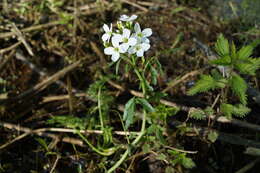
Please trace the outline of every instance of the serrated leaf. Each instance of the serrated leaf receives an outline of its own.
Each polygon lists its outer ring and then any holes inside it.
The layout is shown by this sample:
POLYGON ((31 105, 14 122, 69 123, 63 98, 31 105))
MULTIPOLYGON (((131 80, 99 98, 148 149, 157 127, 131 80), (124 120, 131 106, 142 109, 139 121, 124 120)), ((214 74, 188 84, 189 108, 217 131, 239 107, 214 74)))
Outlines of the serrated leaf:
POLYGON ((206 115, 204 111, 200 109, 191 109, 189 112, 189 117, 192 118, 196 119, 197 120, 202 120, 206 118, 206 115))
POLYGON ((225 84, 226 80, 224 79, 219 80, 219 81, 214 79, 212 76, 208 75, 202 75, 200 80, 198 80, 194 87, 193 87, 188 91, 188 95, 193 95, 198 93, 207 91, 216 89, 217 88, 224 88, 225 86, 225 84))
POLYGON ((229 45, 228 40, 224 38, 223 34, 220 34, 218 37, 217 41, 215 45, 215 49, 219 56, 222 57, 229 55, 229 45))
POLYGON ((138 98, 137 100, 139 104, 143 106, 143 108, 149 112, 155 112, 155 109, 153 107, 146 99, 142 98, 138 98))
POLYGON ((260 58, 250 58, 248 61, 243 63, 243 62, 236 64, 235 63, 235 68, 241 72, 243 74, 255 75, 255 73, 260 67, 260 58))
POLYGON ((241 117, 245 117, 246 115, 247 114, 251 111, 250 108, 247 107, 241 104, 237 104, 239 105, 236 105, 233 111, 234 116, 241 117))
POLYGON ((234 74, 229 81, 231 88, 231 89, 236 96, 238 96, 242 104, 246 105, 247 103, 247 97, 246 92, 247 88, 247 84, 244 80, 244 79, 239 76, 240 75, 234 74))
POLYGON ((235 46, 234 42, 232 42, 231 47, 231 59, 233 59, 233 60, 237 58, 236 46, 235 46))
POLYGON ((248 58, 252 55, 254 47, 250 45, 249 45, 242 47, 237 53, 237 58, 240 60, 244 60, 248 58))
POLYGON ((182 159, 182 164, 185 168, 190 169, 196 166, 196 165, 191 158, 185 157, 182 159))
POLYGON ((226 103, 220 105, 220 111, 229 119, 233 118, 232 117, 233 110, 233 106, 230 104, 224 104, 226 103))
POLYGON ((243 117, 250 112, 250 109, 247 107, 241 104, 236 105, 226 104, 221 104, 220 109, 220 110, 227 118, 231 119, 232 117, 232 115, 239 117, 243 117))
POLYGON ((125 127, 127 130, 129 126, 133 123, 133 119, 135 110, 135 97, 132 98, 126 103, 124 112, 123 117, 124 122, 125 120, 125 127))
POLYGON ((225 66, 229 66, 231 63, 231 57, 228 55, 223 55, 223 56, 217 59, 213 60, 210 61, 211 64, 220 65, 225 66))
POLYGON ((207 138, 210 142, 214 143, 217 139, 219 135, 216 131, 210 131, 208 135, 207 134, 207 138))

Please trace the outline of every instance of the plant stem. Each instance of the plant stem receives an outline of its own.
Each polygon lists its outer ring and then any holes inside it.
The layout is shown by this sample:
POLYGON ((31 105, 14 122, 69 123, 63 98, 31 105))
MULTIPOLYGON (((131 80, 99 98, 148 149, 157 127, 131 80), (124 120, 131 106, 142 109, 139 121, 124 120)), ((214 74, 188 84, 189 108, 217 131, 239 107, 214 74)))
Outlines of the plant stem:
MULTIPOLYGON (((130 145, 134 146, 138 144, 145 133, 146 121, 146 115, 147 113, 145 109, 144 108, 143 113, 142 124, 141 129, 139 134, 130 145)), ((127 149, 118 161, 108 170, 108 173, 111 173, 121 165, 128 155, 130 153, 130 149, 128 147, 127 149)), ((146 98, 146 87, 145 85, 144 78, 140 73, 138 69, 136 67, 134 63, 131 63, 131 64, 133 67, 136 74, 140 81, 144 98, 146 98)))
POLYGON ((103 117, 101 107, 101 90, 102 86, 100 86, 98 92, 98 104, 99 116, 101 127, 102 132, 104 129, 103 117))

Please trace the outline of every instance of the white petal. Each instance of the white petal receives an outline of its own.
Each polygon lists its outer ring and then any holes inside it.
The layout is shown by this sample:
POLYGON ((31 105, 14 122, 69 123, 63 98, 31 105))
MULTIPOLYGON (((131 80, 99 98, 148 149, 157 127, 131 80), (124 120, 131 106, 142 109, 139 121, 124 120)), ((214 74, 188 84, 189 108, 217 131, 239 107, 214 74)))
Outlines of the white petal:
POLYGON ((122 42, 122 36, 119 34, 115 34, 112 38, 112 45, 115 47, 119 47, 119 43, 122 42))
POLYGON ((144 53, 145 52, 141 49, 137 51, 136 54, 138 57, 142 57, 144 53))
POLYGON ((141 32, 141 29, 139 23, 137 23, 134 25, 134 29, 136 33, 137 34, 141 32))
POLYGON ((128 43, 129 45, 134 46, 137 42, 137 40, 135 38, 131 37, 130 39, 129 37, 128 43))
POLYGON ((107 55, 111 55, 115 52, 113 47, 108 47, 104 49, 104 53, 107 55))
POLYGON ((121 15, 119 19, 119 20, 124 21, 128 21, 126 20, 130 17, 126 15, 121 15))
POLYGON ((150 43, 150 40, 148 38, 144 37, 142 39, 143 44, 144 43, 150 44, 148 43, 150 43))
POLYGON ((142 50, 146 51, 150 48, 150 44, 144 43, 141 44, 142 50))
POLYGON ((142 32, 144 36, 144 37, 148 37, 152 35, 152 29, 151 28, 147 28, 142 31, 142 32))
POLYGON ((129 44, 128 43, 124 43, 119 46, 119 52, 121 53, 123 53, 127 52, 128 47, 129 49, 129 44))
POLYGON ((137 15, 132 15, 128 20, 128 21, 132 21, 136 19, 137 17, 137 15))
POLYGON ((118 52, 115 52, 114 55, 113 53, 111 58, 113 62, 115 62, 119 59, 120 55, 118 52))
POLYGON ((105 32, 109 32, 110 31, 108 25, 104 24, 103 27, 103 28, 105 32))
POLYGON ((128 29, 123 29, 123 34, 122 34, 124 38, 129 38, 131 33, 132 32, 128 29))
POLYGON ((110 35, 106 33, 102 35, 102 38, 103 42, 106 42, 108 39, 109 41, 110 35))
POLYGON ((134 46, 133 46, 129 48, 128 51, 129 54, 132 54, 136 53, 136 50, 134 46))

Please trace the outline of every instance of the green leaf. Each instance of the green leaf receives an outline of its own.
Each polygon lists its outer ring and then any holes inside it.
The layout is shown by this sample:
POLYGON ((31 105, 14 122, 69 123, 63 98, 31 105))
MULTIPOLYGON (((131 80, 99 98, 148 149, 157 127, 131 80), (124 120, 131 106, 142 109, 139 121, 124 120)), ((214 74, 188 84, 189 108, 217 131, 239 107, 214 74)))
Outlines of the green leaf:
POLYGON ((245 117, 246 115, 247 114, 251 111, 250 108, 246 107, 245 105, 239 104, 237 105, 236 105, 233 111, 234 116, 239 117, 245 117))
POLYGON ((118 75, 120 63, 122 59, 120 58, 116 63, 116 75, 118 75))
POLYGON ((196 166, 196 165, 191 158, 185 157, 182 159, 182 164, 185 168, 190 169, 196 166))
POLYGON ((125 127, 127 130, 129 126, 133 123, 133 119, 135 110, 135 102, 136 98, 134 97, 132 98, 126 103, 124 112, 123 117, 124 122, 125 120, 125 127))
POLYGON ((251 58, 249 59, 248 60, 248 61, 243 63, 243 62, 235 64, 235 68, 241 72, 243 74, 255 75, 255 73, 260 67, 260 58, 251 58))
POLYGON ((153 85, 156 85, 157 83, 158 72, 157 71, 152 65, 151 67, 151 77, 152 81, 151 81, 153 85))
POLYGON ((207 138, 210 142, 214 143, 217 139, 219 135, 216 131, 210 131, 208 135, 207 134, 207 138))
POLYGON ((248 58, 252 55, 254 47, 250 45, 249 45, 242 47, 237 53, 237 58, 240 60, 244 60, 248 58))
POLYGON ((155 112, 155 109, 153 107, 146 99, 142 98, 138 98, 135 100, 137 100, 139 104, 143 106, 143 108, 149 112, 155 112))
POLYGON ((243 117, 250 112, 250 109, 247 107, 241 104, 236 105, 226 104, 225 103, 220 105, 220 110, 227 118, 231 119, 232 117, 232 115, 239 117, 243 117))
POLYGON ((206 119, 206 115, 204 111, 200 109, 190 109, 189 113, 189 117, 193 118, 197 120, 201 120, 206 119))
POLYGON ((229 45, 228 40, 224 38, 223 34, 220 34, 218 37, 217 41, 215 45, 215 49, 218 54, 220 57, 224 57, 228 55, 229 55, 229 45))
POLYGON ((227 66, 231 65, 231 57, 229 55, 225 55, 217 59, 213 60, 210 61, 211 65, 212 64, 218 65, 227 66))
POLYGON ((41 138, 35 138, 36 141, 41 145, 42 145, 43 148, 47 151, 49 151, 49 149, 47 144, 45 140, 41 138))
POLYGON ((212 76, 208 75, 202 75, 200 80, 198 80, 194 87, 193 87, 188 91, 188 95, 194 95, 198 93, 208 91, 212 89, 213 90, 217 88, 224 88, 226 83, 226 80, 224 79, 219 80, 215 80, 212 76))
POLYGON ((234 74, 229 81, 229 83, 231 87, 231 89, 236 96, 238 96, 242 104, 246 105, 247 103, 247 97, 246 92, 247 88, 247 84, 244 80, 244 79, 239 76, 240 75, 234 74))

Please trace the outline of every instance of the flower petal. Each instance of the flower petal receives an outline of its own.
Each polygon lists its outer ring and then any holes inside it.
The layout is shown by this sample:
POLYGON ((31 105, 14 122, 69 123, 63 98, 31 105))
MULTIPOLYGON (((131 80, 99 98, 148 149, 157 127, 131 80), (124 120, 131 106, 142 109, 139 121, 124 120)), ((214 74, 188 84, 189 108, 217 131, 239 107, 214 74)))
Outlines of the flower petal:
POLYGON ((141 44, 142 50, 146 51, 150 48, 150 44, 144 43, 141 44))
POLYGON ((108 26, 109 25, 105 24, 104 23, 103 28, 105 32, 109 32, 110 31, 108 26))
POLYGON ((112 38, 112 45, 115 47, 119 47, 119 43, 122 42, 122 36, 119 34, 115 34, 112 38))
POLYGON ((144 51, 141 49, 137 51, 136 54, 138 57, 142 57, 144 55, 144 51))
POLYGON ((130 30, 125 28, 124 30, 123 28, 123 35, 122 33, 123 38, 129 38, 130 37, 131 31, 130 30))
POLYGON ((137 34, 141 32, 141 29, 139 23, 136 23, 134 26, 134 30, 136 33, 137 34))
POLYGON ((150 40, 148 38, 144 37, 142 39, 143 44, 144 43, 150 44, 148 43, 150 43, 150 40))
POLYGON ((110 35, 106 33, 102 35, 102 38, 103 42, 106 42, 108 39, 109 41, 110 35))
POLYGON ((130 46, 134 46, 137 42, 136 38, 131 37, 130 39, 129 37, 128 43, 130 46))
POLYGON ((136 50, 134 46, 133 46, 129 48, 128 51, 129 54, 132 54, 136 53, 136 50))
POLYGON ((128 43, 124 43, 119 46, 119 52, 121 53, 123 53, 127 52, 128 47, 129 49, 129 44, 128 43))
POLYGON ((108 47, 104 49, 104 53, 107 55, 111 55, 115 52, 113 47, 108 47))
POLYGON ((113 62, 115 62, 119 59, 120 55, 118 52, 115 52, 114 55, 113 53, 111 58, 113 62))
POLYGON ((147 28, 143 30, 142 33, 144 36, 144 37, 148 37, 152 35, 152 29, 151 28, 147 28))
POLYGON ((132 21, 136 19, 137 17, 137 15, 131 15, 133 16, 129 17, 128 21, 132 21))
POLYGON ((130 17, 128 16, 124 14, 125 15, 121 15, 119 19, 119 20, 124 21, 128 21, 126 20, 130 17))

